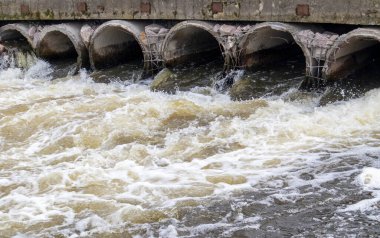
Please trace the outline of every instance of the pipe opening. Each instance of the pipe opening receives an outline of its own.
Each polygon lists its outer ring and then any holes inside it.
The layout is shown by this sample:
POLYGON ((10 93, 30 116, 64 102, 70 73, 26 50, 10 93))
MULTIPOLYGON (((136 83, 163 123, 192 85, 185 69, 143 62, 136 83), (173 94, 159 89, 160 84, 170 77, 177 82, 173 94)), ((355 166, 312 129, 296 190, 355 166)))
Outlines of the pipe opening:
POLYGON ((1 39, 1 43, 10 48, 16 48, 23 51, 32 51, 33 49, 29 42, 28 41, 19 31, 15 30, 7 30, 2 32, 0 37, 1 39))
POLYGON ((277 30, 275 30, 270 27, 264 27, 266 28, 259 29, 249 35, 243 43, 242 48, 243 50, 241 59, 242 65, 246 68, 256 69, 261 68, 270 68, 275 65, 277 67, 281 64, 286 64, 287 61, 291 60, 295 60, 299 61, 300 65, 305 65, 305 61, 302 50, 296 43, 292 35, 288 32, 277 30))
POLYGON ((163 45, 162 53, 166 68, 157 75, 151 85, 151 89, 155 91, 162 91, 170 93, 174 93, 178 90, 182 91, 186 91, 196 87, 218 87, 218 83, 223 77, 223 70, 224 62, 223 57, 219 43, 215 37, 209 31, 196 26, 188 25, 170 33, 163 45))
POLYGON ((167 67, 180 67, 192 65, 198 65, 214 61, 218 61, 219 64, 223 64, 223 58, 220 46, 218 41, 212 34, 205 30, 201 28, 193 26, 188 26, 175 32, 172 36, 168 41, 166 45, 165 49, 163 49, 163 56, 167 67))
POLYGON ((374 70, 379 62, 380 58, 380 43, 375 39, 357 36, 351 38, 346 42, 340 45, 340 46, 332 56, 330 60, 331 62, 328 69, 327 78, 330 79, 343 79, 356 74, 355 77, 359 76, 359 74, 369 70, 374 70))
POLYGON ((18 30, 8 29, 9 30, 2 31, 0 35, 1 40, 0 51, 0 69, 11 68, 19 68, 26 69, 32 66, 36 62, 37 58, 33 51, 33 47, 25 36, 18 30))
POLYGON ((132 34, 123 29, 115 27, 109 27, 102 30, 101 34, 97 35, 93 42, 92 53, 91 58, 92 56, 93 67, 97 69, 104 69, 127 63, 131 63, 141 65, 143 65, 143 59, 144 61, 143 53, 141 47, 138 42, 132 34))
POLYGON ((74 44, 69 37, 65 34, 57 30, 53 30, 45 34, 45 35, 41 40, 38 47, 38 56, 48 61, 52 66, 54 71, 51 76, 54 78, 58 78, 65 77, 69 75, 74 75, 79 69, 82 65, 82 62, 78 62, 79 54, 74 44))
POLYGON ((240 58, 241 64, 245 69, 240 78, 235 81, 230 91, 231 98, 235 100, 247 100, 260 97, 269 96, 278 96, 283 94, 293 88, 298 88, 305 77, 306 59, 303 51, 300 46, 296 43, 291 33, 284 31, 272 29, 270 26, 257 29, 246 37, 241 44, 242 53, 240 58))
POLYGON ((74 45, 68 36, 58 31, 53 31, 48 33, 47 33, 40 43, 39 50, 39 56, 49 61, 54 62, 61 61, 65 59, 72 61, 77 61, 78 54, 74 45))
POLYGON ((320 105, 325 105, 337 101, 348 100, 352 98, 356 98, 361 96, 368 91, 375 88, 380 88, 380 81, 378 77, 380 74, 380 69, 378 66, 380 62, 380 43, 377 39, 360 36, 355 36, 350 38, 339 46, 328 59, 330 60, 328 66, 325 66, 326 90, 320 100, 320 105))

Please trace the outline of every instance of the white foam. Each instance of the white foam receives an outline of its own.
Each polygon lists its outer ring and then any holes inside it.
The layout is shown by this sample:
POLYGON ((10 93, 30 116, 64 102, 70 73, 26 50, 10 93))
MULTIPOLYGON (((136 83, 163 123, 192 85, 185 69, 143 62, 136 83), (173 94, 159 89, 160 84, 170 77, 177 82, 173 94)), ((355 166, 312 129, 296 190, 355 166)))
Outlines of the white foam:
MULTIPOLYGON (((354 204, 350 205, 345 208, 341 209, 340 212, 344 212, 359 211, 363 212, 365 211, 377 209, 377 206, 380 201, 380 169, 367 167, 369 168, 364 168, 362 172, 358 177, 357 181, 360 186, 362 186, 363 190, 373 192, 370 194, 374 197, 373 198, 365 199, 358 202, 354 204)), ((370 217, 374 218, 374 216, 370 217)))
POLYGON ((358 181, 363 188, 367 190, 380 190, 380 169, 376 168, 364 168, 362 173, 359 176, 358 181))
POLYGON ((171 225, 167 226, 169 227, 162 227, 159 232, 159 236, 163 238, 174 238, 178 237, 178 234, 176 229, 175 226, 171 225))
MULTIPOLYGON (((65 231, 70 236, 77 232, 85 234, 112 227, 122 227, 133 218, 143 220, 152 213, 160 219, 170 216, 174 206, 188 200, 196 201, 212 197, 227 197, 229 192, 245 190, 259 185, 280 190, 288 185, 290 192, 280 192, 262 202, 271 205, 275 199, 290 203, 295 201, 300 195, 297 188, 306 185, 317 186, 342 175, 347 176, 355 171, 317 174, 309 181, 298 178, 303 169, 322 164, 320 153, 328 151, 343 153, 350 150, 357 154, 377 149, 380 126, 380 90, 373 90, 361 98, 315 109, 312 103, 288 102, 278 99, 264 101, 232 102, 227 95, 212 90, 206 94, 199 93, 195 90, 171 95, 151 92, 146 85, 129 85, 118 82, 107 84, 95 84, 84 70, 80 75, 52 81, 38 75, 39 69, 48 73, 49 69, 43 62, 26 72, 15 69, 4 70, 0 75, 0 86, 7 88, 0 95, 0 110, 7 111, 0 120, 1 143, 0 165, 6 174, 0 178, 0 187, 12 190, 0 199, 0 207, 9 209, 1 214, 2 220, 9 225, 16 221, 23 221, 22 229, 26 230, 37 222, 49 221, 56 215, 62 216, 64 220, 45 229, 68 227, 65 231), (15 114, 12 110, 21 105, 26 107, 15 114)), ((379 169, 369 168, 364 170, 358 181, 363 188, 376 192, 379 188, 379 169)), ((228 223, 206 224, 194 228, 193 234, 203 233, 213 229, 225 228, 228 223)), ((260 219, 244 217, 240 213, 235 220, 253 228, 258 227, 260 219)), ((174 225, 160 230, 161 236, 176 237, 178 230, 174 225)), ((369 209, 377 200, 370 200, 349 209, 369 209)), ((0 232, 11 231, 3 226, 0 232)))
POLYGON ((48 62, 41 60, 37 60, 37 62, 26 71, 25 76, 24 76, 26 80, 38 79, 41 80, 48 80, 52 79, 51 74, 54 71, 50 64, 48 62))

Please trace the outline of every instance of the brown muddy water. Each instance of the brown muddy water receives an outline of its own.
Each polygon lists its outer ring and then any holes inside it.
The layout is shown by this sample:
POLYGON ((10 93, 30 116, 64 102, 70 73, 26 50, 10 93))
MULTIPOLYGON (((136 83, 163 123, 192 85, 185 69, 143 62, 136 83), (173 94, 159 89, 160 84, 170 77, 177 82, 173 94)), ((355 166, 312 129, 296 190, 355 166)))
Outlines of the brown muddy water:
POLYGON ((319 92, 304 92, 297 90, 301 82, 302 69, 290 65, 274 70, 256 72, 234 71, 234 80, 252 80, 251 84, 257 88, 246 101, 233 101, 226 90, 216 90, 218 70, 210 71, 211 66, 191 68, 184 73, 188 79, 197 78, 203 83, 187 90, 169 94, 149 91, 150 79, 138 80, 139 69, 132 65, 93 74, 81 70, 79 75, 63 77, 52 80, 55 68, 39 59, 28 71, 13 67, 2 68, 0 74, 0 237, 255 237, 380 237, 380 89, 353 84, 335 82, 319 92))

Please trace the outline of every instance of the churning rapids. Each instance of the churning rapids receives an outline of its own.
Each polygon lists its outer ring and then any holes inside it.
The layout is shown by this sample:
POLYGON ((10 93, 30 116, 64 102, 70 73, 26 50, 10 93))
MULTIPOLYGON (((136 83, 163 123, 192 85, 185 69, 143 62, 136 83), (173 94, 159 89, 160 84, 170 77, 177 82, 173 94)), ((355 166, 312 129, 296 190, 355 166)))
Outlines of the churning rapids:
POLYGON ((95 82, 91 75, 83 70, 77 75, 51 80, 52 66, 43 61, 38 61, 26 71, 8 66, 0 71, 0 237, 7 237, 272 237, 376 237, 380 236, 380 89, 374 89, 350 99, 340 100, 323 106, 319 104, 323 93, 302 93, 297 90, 297 82, 279 93, 262 93, 249 101, 232 101, 227 93, 222 93, 207 86, 170 94, 149 91, 149 80, 136 83, 116 79, 106 83, 95 82))

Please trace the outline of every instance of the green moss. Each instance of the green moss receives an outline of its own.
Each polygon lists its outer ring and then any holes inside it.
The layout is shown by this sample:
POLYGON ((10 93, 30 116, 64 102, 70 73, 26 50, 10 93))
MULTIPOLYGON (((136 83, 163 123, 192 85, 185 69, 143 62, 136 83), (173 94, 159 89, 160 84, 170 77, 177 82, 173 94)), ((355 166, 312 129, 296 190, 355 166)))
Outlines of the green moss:
POLYGON ((45 18, 50 19, 54 19, 54 12, 52 10, 48 9, 44 12, 45 18))
POLYGON ((12 16, 11 15, 11 20, 20 20, 21 17, 16 13, 12 16))

